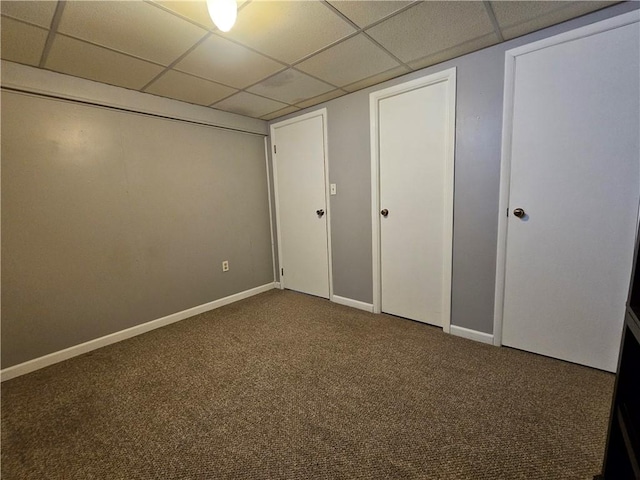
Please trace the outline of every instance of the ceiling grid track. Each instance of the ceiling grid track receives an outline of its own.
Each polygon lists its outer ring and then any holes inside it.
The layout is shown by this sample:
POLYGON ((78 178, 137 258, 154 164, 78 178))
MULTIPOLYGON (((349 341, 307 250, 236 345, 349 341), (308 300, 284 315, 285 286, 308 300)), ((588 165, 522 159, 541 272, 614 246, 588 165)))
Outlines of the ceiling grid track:
MULTIPOLYGON (((203 37, 172 62, 162 71, 139 90, 143 92, 149 87, 166 73, 170 70, 182 60, 196 48, 212 36, 212 32, 207 32, 203 37)), ((207 80, 213 83, 219 83, 208 79, 207 80)))
MULTIPOLYGON (((408 69, 410 71, 414 70, 408 65, 370 36, 365 30, 365 28, 360 27, 335 7, 326 0, 323 0, 323 4, 325 5, 337 15, 347 22, 357 30, 354 34, 350 35, 349 38, 355 36, 361 33, 378 47, 385 52, 401 65, 408 69)), ((366 26, 366 29, 370 29, 383 22, 415 6, 419 2, 414 2, 382 18, 377 21, 366 26)), ((319 51, 323 51, 339 43, 348 39, 348 38, 344 38, 332 45, 319 51)), ((303 61, 320 52, 315 52, 315 53, 302 60, 303 61)))
POLYGON ((498 22, 496 18, 495 13, 491 4, 490 1, 484 0, 483 3, 486 11, 490 19, 495 31, 496 35, 500 42, 504 42, 504 37, 502 33, 498 22))
POLYGON ((238 23, 231 32, 221 32, 211 21, 205 0, 182 2, 151 0, 118 3, 110 0, 78 1, 47 1, 13 0, 0 2, 3 38, 1 56, 3 60, 175 100, 264 120, 269 120, 337 98, 509 40, 619 4, 611 15, 633 10, 629 2, 604 1, 528 2, 461 2, 413 0, 393 2, 322 0, 268 2, 256 0, 238 0, 238 23))
POLYGON ((63 12, 66 4, 66 0, 58 0, 56 7, 55 12, 51 21, 48 34, 42 54, 40 60, 39 64, 39 68, 44 68, 50 51, 52 47, 63 12))

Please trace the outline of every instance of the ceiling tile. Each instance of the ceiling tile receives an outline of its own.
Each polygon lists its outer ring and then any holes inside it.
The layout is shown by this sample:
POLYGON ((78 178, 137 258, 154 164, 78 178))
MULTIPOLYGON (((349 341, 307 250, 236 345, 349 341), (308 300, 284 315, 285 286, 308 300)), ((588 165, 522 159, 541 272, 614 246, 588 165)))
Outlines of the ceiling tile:
POLYGON ((66 4, 58 30, 60 32, 148 60, 165 65, 169 65, 205 35, 206 31, 176 16, 148 3, 136 1, 73 1, 66 4))
POLYGON ((354 32, 354 28, 347 22, 320 1, 253 1, 239 12, 236 25, 226 35, 254 49, 286 63, 292 63, 354 32))
POLYGON ((301 108, 306 108, 312 106, 337 98, 346 94, 346 92, 340 89, 337 89, 332 91, 303 101, 295 105, 301 108))
POLYGON ((221 101, 213 106, 213 108, 219 109, 252 117, 258 118, 265 115, 282 109, 288 105, 245 92, 240 92, 232 96, 221 101))
POLYGON ((267 79, 248 89, 248 91, 270 98, 291 104, 295 104, 308 98, 316 96, 334 89, 334 87, 311 77, 305 74, 292 69, 289 69, 267 79))
POLYGON ((40 26, 49 28, 57 5, 56 1, 6 1, 0 1, 0 12, 4 15, 40 26))
POLYGON ((5 17, 1 17, 0 31, 1 35, 1 55, 2 59, 35 66, 39 64, 48 34, 47 30, 33 26, 5 17))
POLYGON ((133 89, 140 89, 162 71, 163 67, 118 53, 84 42, 58 34, 55 38, 45 64, 45 68, 72 75, 96 81, 133 89))
POLYGON ((269 121, 282 116, 287 115, 296 111, 301 110, 297 107, 293 106, 289 106, 285 108, 261 117, 261 119, 269 121))
POLYGON ((408 62, 415 60, 490 33, 494 31, 493 27, 482 2, 431 2, 427 1, 419 4, 367 30, 370 35, 392 53, 403 61, 408 62))
POLYGON ((342 88, 349 92, 354 92, 361 89, 384 82, 384 81, 409 73, 410 70, 405 67, 401 66, 389 70, 359 81, 342 88))
POLYGON ((367 38, 364 34, 360 34, 324 51, 297 65, 296 68, 338 86, 349 84, 400 65, 397 61, 367 38))
POLYGON ((445 50, 436 53, 409 63, 408 65, 414 70, 416 70, 437 64, 453 58, 497 44, 499 42, 495 34, 492 33, 472 40, 445 50))
POLYGON ((216 35, 213 35, 197 47, 173 68, 178 70, 196 75, 238 88, 244 88, 286 67, 248 49, 216 35))
POLYGON ((339 1, 333 0, 328 2, 361 28, 368 26, 383 18, 388 16, 393 13, 414 2, 411 1, 367 1, 363 0, 355 1, 339 1))
POLYGON ((179 72, 170 70, 165 73, 149 87, 144 91, 151 93, 192 103, 207 106, 236 92, 236 90, 222 85, 179 72))
POLYGON ((569 2, 565 1, 548 1, 544 2, 536 1, 498 2, 493 1, 491 4, 503 35, 505 39, 511 39, 567 20, 617 3, 618 2, 588 1, 569 2))

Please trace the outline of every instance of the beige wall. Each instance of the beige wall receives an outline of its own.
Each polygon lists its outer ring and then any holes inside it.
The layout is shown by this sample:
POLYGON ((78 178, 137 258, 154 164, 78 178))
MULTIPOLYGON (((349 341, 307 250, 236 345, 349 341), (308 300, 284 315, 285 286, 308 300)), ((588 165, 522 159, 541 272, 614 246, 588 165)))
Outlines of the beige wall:
POLYGON ((2 368, 7 367, 99 337, 258 286, 273 282, 273 275, 266 171, 263 137, 64 101, 4 91, 2 97, 2 368), (230 272, 221 272, 221 261, 230 260, 230 272))

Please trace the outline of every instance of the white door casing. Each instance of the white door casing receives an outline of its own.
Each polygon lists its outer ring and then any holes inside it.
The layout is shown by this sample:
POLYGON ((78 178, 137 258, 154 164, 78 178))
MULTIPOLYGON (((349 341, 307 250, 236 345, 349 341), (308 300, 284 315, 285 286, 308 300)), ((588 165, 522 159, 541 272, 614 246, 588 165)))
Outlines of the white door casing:
POLYGON ((455 131, 455 70, 454 68, 370 94, 372 173, 373 289, 375 313, 385 312, 439 326, 448 333, 450 324, 453 212, 453 174, 455 131), (381 216, 381 209, 388 209, 388 217, 381 216))
POLYGON ((503 142, 494 333, 495 342, 609 371, 615 371, 632 262, 640 189, 639 133, 640 127, 638 12, 633 12, 506 52, 503 142), (521 219, 512 214, 515 208, 523 208, 527 215, 521 219))
POLYGON ((330 215, 328 201, 328 179, 326 109, 322 109, 271 125, 270 129, 272 144, 273 165, 279 264, 280 280, 281 288, 287 288, 325 298, 332 298, 332 286, 330 254, 330 215), (320 216, 315 212, 321 210, 325 213, 320 216))

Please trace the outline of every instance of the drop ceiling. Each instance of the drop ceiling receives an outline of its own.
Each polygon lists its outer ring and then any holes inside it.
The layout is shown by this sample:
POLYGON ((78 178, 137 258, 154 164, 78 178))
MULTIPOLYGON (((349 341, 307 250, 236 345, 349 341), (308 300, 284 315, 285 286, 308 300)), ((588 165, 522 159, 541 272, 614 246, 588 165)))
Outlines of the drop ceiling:
POLYGON ((24 1, 6 0, 1 2, 1 55, 2 59, 256 118, 269 120, 443 61, 606 7, 617 2, 587 1, 361 1, 305 0, 291 1, 239 0, 238 21, 228 34, 217 30, 209 18, 205 1, 24 1))

